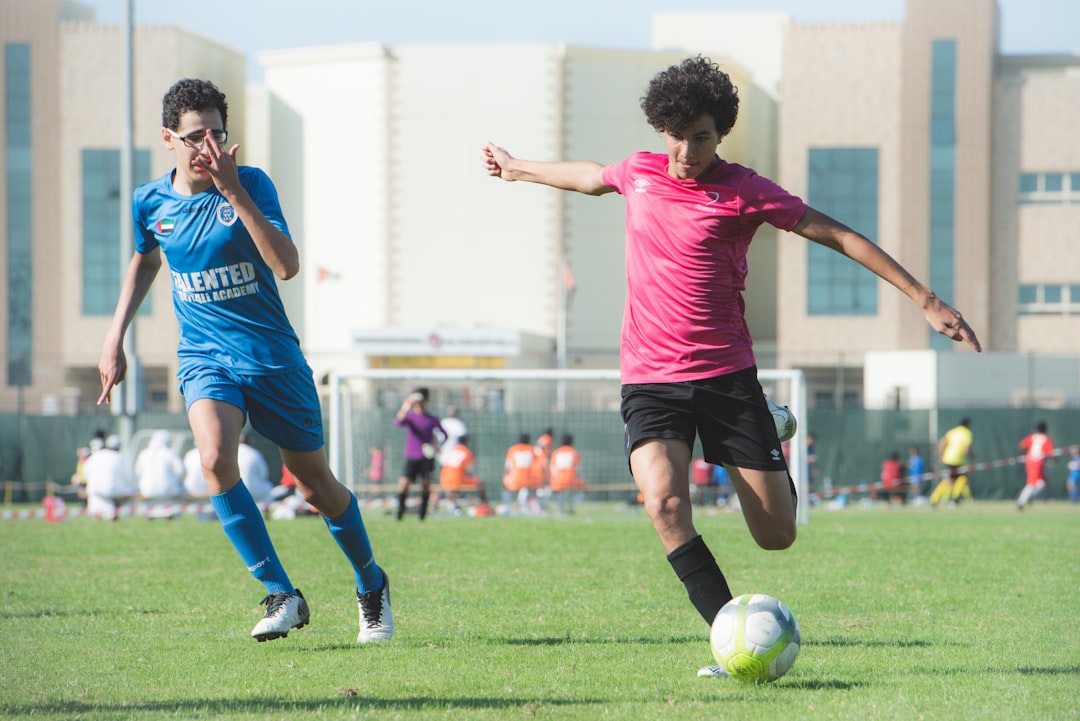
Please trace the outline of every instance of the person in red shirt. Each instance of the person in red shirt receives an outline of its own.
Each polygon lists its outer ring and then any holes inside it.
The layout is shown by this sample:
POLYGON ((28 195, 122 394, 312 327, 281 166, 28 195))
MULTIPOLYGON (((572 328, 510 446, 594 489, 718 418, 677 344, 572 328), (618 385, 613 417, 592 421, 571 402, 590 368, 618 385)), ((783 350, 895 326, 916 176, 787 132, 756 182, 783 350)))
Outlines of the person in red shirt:
MULTIPOLYGON (((636 152, 611 165, 575 160, 548 162, 519 159, 492 142, 481 148, 484 172, 506 181, 524 181, 595 196, 618 192, 626 204, 625 272, 627 281, 620 353, 624 441, 629 467, 670 565, 707 627, 732 594, 714 556, 693 524, 688 467, 699 436, 705 460, 726 465, 751 535, 760 548, 777 551, 791 546, 796 536, 796 498, 774 420, 759 381, 743 296, 748 275, 747 252, 756 232, 764 223, 799 235, 852 259, 908 296, 935 331, 982 349, 966 320, 867 237, 824 214, 750 168, 721 159, 716 148, 735 125, 740 98, 731 78, 709 59, 698 55, 666 68, 652 79, 640 104, 648 122, 662 137, 666 153, 636 152)), ((706 666, 701 675, 725 675, 706 666)))
POLYGON ((1041 421, 1036 424, 1035 432, 1025 437, 1020 441, 1019 448, 1025 452, 1025 460, 1026 482, 1017 500, 1018 509, 1023 510, 1026 505, 1046 487, 1046 466, 1053 450, 1053 443, 1047 433, 1047 424, 1041 421))
POLYGON ((889 501, 893 503, 903 503, 905 500, 905 495, 899 490, 903 485, 903 466, 898 452, 893 452, 889 456, 882 464, 880 477, 883 489, 887 492, 889 501))
POLYGON ((573 513, 575 503, 579 501, 582 495, 582 491, 587 487, 587 482, 580 476, 580 468, 581 458, 579 453, 573 446, 574 440, 572 434, 567 433, 561 437, 561 446, 551 454, 550 463, 550 485, 560 513, 573 513))

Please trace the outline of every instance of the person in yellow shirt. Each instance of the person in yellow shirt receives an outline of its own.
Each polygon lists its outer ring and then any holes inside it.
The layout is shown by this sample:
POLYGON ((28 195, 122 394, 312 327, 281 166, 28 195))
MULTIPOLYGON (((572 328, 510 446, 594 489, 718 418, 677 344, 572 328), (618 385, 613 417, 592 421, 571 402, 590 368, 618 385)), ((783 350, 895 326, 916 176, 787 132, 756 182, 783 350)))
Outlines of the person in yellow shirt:
POLYGON ((974 457, 971 449, 973 437, 970 427, 971 423, 970 418, 962 418, 959 424, 944 434, 938 443, 939 461, 949 469, 949 475, 941 480, 930 497, 930 503, 934 508, 947 497, 952 506, 964 496, 971 501, 972 495, 969 488, 966 474, 960 473, 959 469, 969 463, 969 457, 974 457))

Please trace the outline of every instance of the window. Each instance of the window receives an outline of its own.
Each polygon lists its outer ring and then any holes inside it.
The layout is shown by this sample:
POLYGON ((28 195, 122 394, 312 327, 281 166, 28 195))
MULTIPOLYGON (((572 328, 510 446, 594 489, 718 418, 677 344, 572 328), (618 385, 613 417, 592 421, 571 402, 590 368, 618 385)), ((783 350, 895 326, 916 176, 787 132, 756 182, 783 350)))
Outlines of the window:
MULTIPOLYGON (((120 151, 112 149, 84 149, 82 155, 82 217, 83 285, 82 304, 84 315, 111 315, 115 308, 122 278, 122 263, 119 244, 120 222, 130 223, 130 199, 120 199, 120 151)), ((135 152, 135 184, 149 180, 150 153, 144 149, 135 152)), ((151 305, 149 294, 138 310, 139 315, 149 315, 151 305)))
POLYGON ((1018 204, 1080 204, 1080 172, 1058 172, 1025 172, 1019 176, 1018 204))
MULTIPOLYGON (((808 198, 809 204, 875 240, 878 232, 878 150, 874 148, 811 148, 809 155, 809 177, 808 198)), ((875 275, 841 255, 816 244, 808 244, 808 292, 807 307, 809 315, 875 315, 877 311, 877 279, 875 275)))
POLYGON ((1018 315, 1080 315, 1080 285, 1046 284, 1023 284, 1018 287, 1018 315))
MULTIPOLYGON (((930 206, 929 251, 930 263, 928 280, 931 288, 941 297, 948 299, 954 295, 954 242, 956 133, 956 86, 957 64, 956 41, 952 39, 933 40, 932 49, 931 87, 930 206)), ((939 350, 952 350, 953 342, 928 328, 929 347, 939 350)))
POLYGON ((7 337, 6 382, 8 386, 26 386, 32 383, 32 364, 33 263, 32 190, 33 184, 31 102, 31 56, 29 44, 14 43, 5 45, 4 60, 5 166, 7 217, 6 221, 7 247, 7 337))

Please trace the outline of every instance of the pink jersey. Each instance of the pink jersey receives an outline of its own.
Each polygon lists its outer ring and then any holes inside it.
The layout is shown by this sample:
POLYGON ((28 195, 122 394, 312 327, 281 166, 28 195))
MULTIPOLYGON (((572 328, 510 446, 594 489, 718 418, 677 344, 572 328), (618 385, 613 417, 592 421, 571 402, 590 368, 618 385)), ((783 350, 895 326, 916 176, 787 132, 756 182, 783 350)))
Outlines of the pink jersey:
POLYGON ((621 340, 621 374, 623 384, 689 381, 725 375, 751 367, 755 363, 742 295, 748 268, 745 256, 756 229, 765 222, 790 231, 807 211, 805 202, 747 168, 720 160, 714 169, 698 180, 678 180, 667 174, 668 155, 640 152, 603 170, 603 181, 624 196, 626 203, 626 254, 627 290, 621 340))

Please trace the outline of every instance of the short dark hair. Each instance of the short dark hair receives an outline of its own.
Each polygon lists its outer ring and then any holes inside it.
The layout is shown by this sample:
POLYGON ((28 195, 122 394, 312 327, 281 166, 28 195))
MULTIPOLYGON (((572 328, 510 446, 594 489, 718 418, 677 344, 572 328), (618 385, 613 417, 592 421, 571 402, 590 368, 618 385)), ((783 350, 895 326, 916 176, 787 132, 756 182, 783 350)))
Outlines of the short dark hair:
POLYGON ((574 441, 573 435, 569 433, 566 433, 562 435, 561 444, 565 446, 572 446, 574 441))
POLYGON ((178 81, 171 86, 162 99, 162 125, 175 131, 179 128, 180 118, 183 114, 190 111, 203 112, 216 110, 220 113, 224 129, 228 127, 227 106, 224 94, 209 80, 186 78, 178 81))
POLYGON ((680 133, 707 113, 713 118, 718 135, 722 138, 730 132, 737 118, 739 104, 738 91, 727 74, 708 58, 699 55, 694 58, 687 58, 679 64, 671 66, 658 74, 650 81, 646 95, 641 98, 641 107, 650 125, 659 132, 680 133))
POLYGON ((1037 432, 1046 433, 1048 427, 1046 421, 1039 421, 1035 427, 1037 432))

